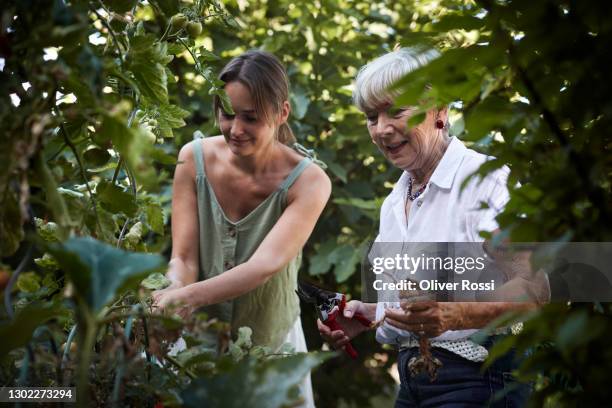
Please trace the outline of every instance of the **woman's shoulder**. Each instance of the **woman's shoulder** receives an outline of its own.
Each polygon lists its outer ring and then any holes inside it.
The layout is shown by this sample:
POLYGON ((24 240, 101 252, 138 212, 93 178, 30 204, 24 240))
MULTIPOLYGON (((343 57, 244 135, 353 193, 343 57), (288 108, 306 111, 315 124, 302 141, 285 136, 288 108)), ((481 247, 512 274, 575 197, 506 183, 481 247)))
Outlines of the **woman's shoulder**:
MULTIPOLYGON (((331 192, 331 180, 322 168, 312 161, 302 172, 289 190, 289 196, 290 200, 298 196, 311 196, 311 198, 321 199, 327 200, 331 192)), ((293 167, 297 166, 305 157, 294 151, 292 151, 290 162, 293 167)))
POLYGON ((194 151, 197 147, 201 148, 203 152, 206 152, 206 158, 213 157, 217 155, 219 151, 223 146, 224 142, 223 136, 212 136, 214 137, 199 138, 191 141, 187 143, 180 149, 179 154, 179 161, 188 162, 193 162, 194 158, 194 151))
MULTIPOLYGON (((467 177, 478 173, 481 166, 490 161, 497 161, 497 158, 493 156, 489 156, 468 148, 462 162, 460 171, 462 175, 467 177)), ((506 164, 502 164, 485 174, 483 177, 474 177, 478 180, 478 184, 483 182, 487 183, 500 184, 505 185, 511 170, 506 164)))

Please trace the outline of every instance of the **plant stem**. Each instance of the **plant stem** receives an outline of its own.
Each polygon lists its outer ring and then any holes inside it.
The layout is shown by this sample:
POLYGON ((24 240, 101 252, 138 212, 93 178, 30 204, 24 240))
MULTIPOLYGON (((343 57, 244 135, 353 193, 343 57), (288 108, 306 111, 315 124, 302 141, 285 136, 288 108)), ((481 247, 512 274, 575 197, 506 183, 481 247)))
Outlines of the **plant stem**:
POLYGON ((97 330, 97 325, 95 320, 88 308, 84 303, 80 302, 79 306, 79 313, 81 322, 78 326, 79 336, 79 358, 77 370, 77 377, 76 381, 77 405, 83 407, 89 407, 89 376, 91 357, 96 338, 97 330))
POLYGON ((185 374, 191 378, 193 380, 194 380, 198 377, 188 369, 184 368, 182 364, 177 360, 173 357, 165 354, 164 359, 180 370, 185 372, 185 374))
POLYGON ((11 296, 12 290, 17 281, 18 277, 25 267, 27 263, 31 258, 33 246, 34 245, 30 244, 24 256, 17 267, 12 274, 7 285, 4 290, 4 304, 6 312, 9 318, 13 320, 14 314, 13 308, 11 302, 11 296))

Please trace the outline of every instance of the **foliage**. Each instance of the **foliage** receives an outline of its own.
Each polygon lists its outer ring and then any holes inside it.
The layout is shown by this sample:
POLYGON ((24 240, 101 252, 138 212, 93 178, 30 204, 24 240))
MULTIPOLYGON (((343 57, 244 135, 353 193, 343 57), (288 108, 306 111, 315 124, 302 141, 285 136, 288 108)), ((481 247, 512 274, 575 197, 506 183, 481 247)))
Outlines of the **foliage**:
POLYGON ((178 2, 82 1, 10 2, 2 9, 0 37, 2 103, 0 110, 1 147, 0 206, 1 255, 9 264, 2 269, 3 280, 12 270, 11 281, 1 281, 8 307, 0 325, 3 341, 0 350, 0 382, 4 385, 77 386, 77 399, 82 406, 124 403, 131 405, 182 405, 181 394, 194 379, 208 380, 212 391, 224 371, 249 377, 256 361, 268 368, 269 376, 243 386, 263 387, 276 395, 278 405, 292 402, 296 394, 294 388, 305 372, 323 361, 327 355, 298 355, 282 362, 293 351, 272 356, 270 350, 252 346, 246 334, 236 343, 230 341, 226 326, 199 316, 185 322, 150 311, 150 291, 165 287, 164 257, 147 253, 165 251, 169 238, 165 233, 169 215, 170 171, 176 163, 177 146, 172 140, 189 115, 177 93, 178 80, 198 76, 202 90, 228 101, 210 63, 219 58, 200 42, 202 27, 214 21, 227 29, 235 23, 224 7, 214 1, 178 2), (187 348, 177 353, 170 348, 183 332, 187 348), (277 387, 274 372, 280 368, 284 379, 277 387))
MULTIPOLYGON (((139 252, 166 252, 169 246, 170 178, 178 149, 199 129, 209 136, 217 131, 211 111, 213 94, 224 95, 214 74, 233 56, 254 46, 277 54, 288 68, 291 84, 292 126, 300 142, 318 153, 334 182, 333 195, 305 251, 304 276, 356 297, 362 288, 358 271, 363 253, 376 234, 378 209, 400 174, 375 153, 366 131, 364 118, 351 104, 351 82, 360 66, 396 46, 436 46, 442 53, 436 61, 406 77, 399 86, 404 104, 425 100, 452 106, 452 132, 474 148, 496 157, 480 170, 486 172, 508 163, 511 200, 498 219, 503 237, 518 241, 607 241, 611 235, 610 95, 607 72, 612 15, 609 5, 563 1, 417 0, 368 2, 359 0, 320 0, 315 2, 278 0, 184 2, 164 0, 94 2, 10 2, 1 10, 0 53, 5 65, 0 70, 0 250, 4 263, 0 278, 15 270, 27 251, 23 226, 48 242, 64 242, 69 235, 90 236, 108 244, 139 252)), ((612 310, 606 305, 552 305, 528 318, 520 335, 511 337, 504 346, 530 350, 520 376, 536 380, 535 405, 603 405, 605 373, 612 367, 612 356, 605 352, 612 310)), ((31 313, 30 328, 11 328, 29 335, 16 337, 11 355, 20 363, 29 350, 48 354, 53 342, 64 342, 76 310, 64 304, 67 274, 61 261, 47 251, 35 254, 35 267, 26 266, 13 291, 17 313, 31 313), (31 331, 45 321, 53 336, 31 331)), ((319 406, 361 405, 373 396, 392 397, 394 385, 387 373, 394 360, 392 352, 377 347, 372 335, 354 341, 363 359, 353 363, 340 358, 328 361, 312 378, 319 406)), ((141 359, 133 369, 125 369, 125 394, 137 399, 139 389, 170 390, 158 398, 178 402, 189 369, 172 370, 141 359), (165 383, 146 382, 161 377, 165 383)), ((310 347, 320 347, 313 310, 304 307, 302 318, 310 347)), ((144 341, 144 308, 131 311, 134 337, 144 341)), ((147 319, 149 332, 179 330, 172 319, 147 319)), ((112 301, 127 310, 141 303, 139 294, 124 292, 112 301)), ((125 361, 135 358, 133 341, 117 340, 106 355, 123 348, 125 361)), ((99 332, 127 332, 128 316, 119 316, 99 332)), ((111 377, 100 372, 93 384, 112 395, 111 377)), ((119 360, 104 362, 94 353, 94 367, 115 368, 119 360)), ((3 364, 3 375, 20 376, 15 365, 3 364)), ((207 357, 200 356, 198 372, 210 374, 207 357)), ((234 345, 232 355, 246 359, 242 346, 234 345)), ((99 349, 108 336, 100 334, 96 342, 99 349)), ((224 375, 241 376, 228 368, 224 375)), ((150 352, 157 347, 151 335, 150 352)))
MULTIPOLYGON (((611 8, 607 5, 588 5, 570 1, 561 2, 547 1, 534 3, 521 0, 508 1, 480 1, 473 4, 452 4, 424 30, 422 44, 437 43, 444 52, 433 63, 408 75, 397 85, 401 94, 398 104, 417 104, 420 99, 461 107, 457 120, 464 128, 461 138, 496 158, 481 167, 479 173, 484 174, 507 163, 512 170, 509 179, 510 201, 497 219, 503 232, 496 239, 510 239, 514 242, 550 241, 609 241, 611 236, 612 193, 610 183, 612 172, 609 151, 611 140, 607 129, 611 124, 610 109, 612 105, 605 61, 607 57, 606 45, 612 39, 611 8), (464 35, 460 43, 448 41, 451 33, 464 35)), ((553 305, 528 318, 519 336, 511 336, 492 351, 492 359, 513 347, 528 354, 518 373, 523 380, 535 381, 537 387, 530 402, 535 406, 548 405, 552 406, 601 405, 607 400, 605 377, 612 363, 609 353, 601 351, 612 326, 612 309, 607 305, 553 305)))

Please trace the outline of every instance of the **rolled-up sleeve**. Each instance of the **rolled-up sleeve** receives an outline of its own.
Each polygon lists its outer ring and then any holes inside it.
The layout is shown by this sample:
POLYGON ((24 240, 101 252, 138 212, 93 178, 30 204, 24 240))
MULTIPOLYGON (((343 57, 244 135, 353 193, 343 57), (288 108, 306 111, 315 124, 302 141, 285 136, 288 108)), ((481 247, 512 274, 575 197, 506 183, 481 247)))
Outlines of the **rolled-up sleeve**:
POLYGON ((472 223, 469 228, 473 235, 474 241, 479 241, 480 231, 492 232, 500 228, 496 219, 497 215, 503 211, 510 198, 507 183, 509 172, 509 168, 506 166, 493 172, 486 176, 482 183, 481 182, 478 189, 481 194, 477 194, 478 199, 476 204, 480 209, 471 217, 472 223))

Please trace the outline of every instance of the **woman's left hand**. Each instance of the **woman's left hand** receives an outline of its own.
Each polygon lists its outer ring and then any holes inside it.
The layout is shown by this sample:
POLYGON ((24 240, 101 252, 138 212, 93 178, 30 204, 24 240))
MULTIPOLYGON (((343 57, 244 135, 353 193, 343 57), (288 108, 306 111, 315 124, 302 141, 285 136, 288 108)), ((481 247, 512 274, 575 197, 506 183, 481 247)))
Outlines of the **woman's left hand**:
POLYGON ((188 300, 184 286, 183 288, 155 291, 152 295, 154 300, 153 307, 158 312, 162 312, 168 310, 178 315, 184 319, 188 318, 194 311, 194 307, 188 300))
POLYGON ((460 303, 428 301, 421 302, 412 302, 402 303, 402 309, 386 309, 385 314, 385 321, 391 325, 400 329, 409 331, 430 337, 436 337, 448 330, 453 330, 462 329, 463 312, 460 303))

